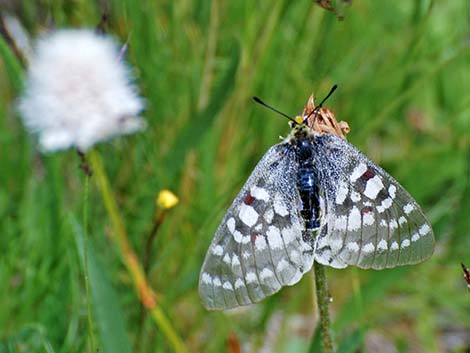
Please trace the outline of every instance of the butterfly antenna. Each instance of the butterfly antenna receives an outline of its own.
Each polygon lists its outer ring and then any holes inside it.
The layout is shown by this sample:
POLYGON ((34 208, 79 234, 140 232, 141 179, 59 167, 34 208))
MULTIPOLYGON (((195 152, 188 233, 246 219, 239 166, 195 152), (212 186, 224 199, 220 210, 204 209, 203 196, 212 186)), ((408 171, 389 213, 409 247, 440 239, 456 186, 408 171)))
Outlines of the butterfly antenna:
MULTIPOLYGON (((313 114, 315 113, 313 121, 315 122, 317 116, 320 110, 325 102, 334 92, 338 87, 337 83, 336 85, 335 83, 325 98, 317 105, 313 111, 308 114, 308 115, 304 120, 304 122, 313 114)), ((312 125, 313 127, 313 124, 312 125)))
POLYGON ((337 83, 336 85, 335 83, 332 88, 331 87, 330 91, 324 99, 319 103, 318 107, 322 107, 323 103, 325 103, 325 102, 334 92, 338 87, 337 83))
POLYGON ((286 114, 269 105, 264 102, 259 98, 255 96, 254 95, 253 99, 255 102, 275 112, 291 121, 295 124, 297 124, 297 122, 296 121, 286 114))

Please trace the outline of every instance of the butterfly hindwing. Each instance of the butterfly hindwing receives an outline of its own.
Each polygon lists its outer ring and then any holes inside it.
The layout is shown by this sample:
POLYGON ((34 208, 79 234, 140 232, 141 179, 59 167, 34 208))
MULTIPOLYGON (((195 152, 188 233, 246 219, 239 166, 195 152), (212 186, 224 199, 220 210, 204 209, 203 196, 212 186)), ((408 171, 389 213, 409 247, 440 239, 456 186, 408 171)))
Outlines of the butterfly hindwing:
POLYGON ((325 134, 315 137, 315 163, 325 201, 325 217, 323 227, 317 240, 315 260, 323 264, 341 268, 351 264, 363 268, 381 269, 420 262, 432 255, 434 245, 434 239, 431 227, 420 207, 402 186, 386 172, 376 165, 353 146, 344 140, 334 135, 325 134))
POLYGON ((312 242, 302 240, 309 238, 303 233, 305 227, 299 211, 301 202, 296 189, 296 179, 297 166, 295 160, 295 154, 290 144, 282 143, 272 147, 258 164, 230 207, 218 228, 208 251, 201 271, 199 283, 199 292, 205 307, 212 310, 225 309, 258 302, 264 298, 278 291, 284 286, 296 284, 305 272, 309 271, 313 263, 313 249, 312 242))

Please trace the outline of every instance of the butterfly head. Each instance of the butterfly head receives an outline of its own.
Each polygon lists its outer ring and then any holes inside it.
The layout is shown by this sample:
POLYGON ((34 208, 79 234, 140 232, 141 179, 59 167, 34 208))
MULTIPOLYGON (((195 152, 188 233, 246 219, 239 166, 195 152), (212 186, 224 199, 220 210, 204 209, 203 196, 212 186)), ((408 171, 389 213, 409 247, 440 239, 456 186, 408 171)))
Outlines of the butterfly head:
POLYGON ((295 126, 302 125, 306 125, 307 123, 306 116, 297 115, 297 116, 290 120, 289 124, 291 128, 294 128, 295 126))
POLYGON ((308 124, 308 121, 306 116, 297 116, 293 119, 294 120, 289 122, 291 129, 292 129, 289 135, 286 140, 294 140, 303 139, 314 135, 314 132, 308 124))

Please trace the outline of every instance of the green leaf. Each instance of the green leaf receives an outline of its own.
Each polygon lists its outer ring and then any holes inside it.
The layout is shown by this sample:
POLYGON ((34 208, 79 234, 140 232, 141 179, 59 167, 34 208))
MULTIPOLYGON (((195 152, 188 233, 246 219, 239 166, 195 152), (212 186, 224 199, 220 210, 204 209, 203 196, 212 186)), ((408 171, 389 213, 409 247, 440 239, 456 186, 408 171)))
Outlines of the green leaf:
POLYGON ((353 353, 357 352, 362 345, 364 340, 364 330, 360 329, 359 329, 357 330, 356 330, 348 336, 343 340, 341 342, 336 352, 337 353, 353 353))
POLYGON ((308 352, 309 353, 322 353, 323 351, 321 344, 321 335, 319 327, 319 325, 318 324, 314 332, 311 342, 308 352))
MULTIPOLYGON (((117 294, 112 285, 105 270, 97 257, 95 256, 92 248, 88 242, 88 271, 93 313, 102 346, 99 351, 106 353, 132 353, 133 351, 125 329, 124 318, 119 305, 117 294)), ((83 230, 74 217, 72 217, 72 223, 75 233, 76 243, 82 266, 84 269, 85 259, 83 230)))
POLYGON ((0 36, 0 56, 3 60, 5 65, 6 71, 9 77, 11 84, 16 91, 20 91, 22 85, 23 75, 23 71, 20 63, 15 57, 12 53, 7 44, 2 36, 0 36))

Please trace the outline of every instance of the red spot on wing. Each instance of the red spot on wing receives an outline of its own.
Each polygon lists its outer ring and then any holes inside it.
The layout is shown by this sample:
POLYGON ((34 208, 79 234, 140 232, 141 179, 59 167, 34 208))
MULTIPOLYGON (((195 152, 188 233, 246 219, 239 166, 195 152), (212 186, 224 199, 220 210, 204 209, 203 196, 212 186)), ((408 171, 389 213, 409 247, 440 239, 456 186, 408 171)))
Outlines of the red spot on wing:
POLYGON ((367 181, 375 176, 375 174, 373 170, 369 169, 367 169, 366 172, 364 172, 362 176, 361 175, 361 179, 364 181, 367 181))
POLYGON ((258 236, 260 236, 260 234, 251 234, 251 242, 254 244, 258 236))
POLYGON ((248 193, 244 199, 243 202, 248 205, 251 205, 255 199, 251 194, 249 191, 248 193))

